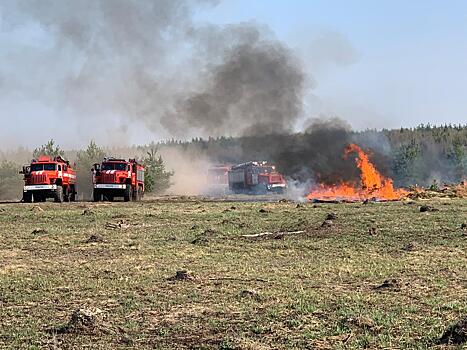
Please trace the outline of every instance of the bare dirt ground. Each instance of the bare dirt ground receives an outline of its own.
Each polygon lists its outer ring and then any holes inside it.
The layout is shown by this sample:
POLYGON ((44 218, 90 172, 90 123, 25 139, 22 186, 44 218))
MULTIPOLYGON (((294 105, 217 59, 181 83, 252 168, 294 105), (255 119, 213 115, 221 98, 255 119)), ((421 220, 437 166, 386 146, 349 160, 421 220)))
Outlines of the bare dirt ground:
POLYGON ((467 313, 467 199, 457 199, 382 203, 300 204, 286 201, 248 202, 214 201, 183 197, 174 197, 136 203, 0 204, 0 347, 15 349, 81 349, 85 348, 116 349, 134 348, 143 349, 396 349, 462 348, 466 346, 465 323, 467 313), (428 205, 436 210, 420 211, 421 205, 428 205))

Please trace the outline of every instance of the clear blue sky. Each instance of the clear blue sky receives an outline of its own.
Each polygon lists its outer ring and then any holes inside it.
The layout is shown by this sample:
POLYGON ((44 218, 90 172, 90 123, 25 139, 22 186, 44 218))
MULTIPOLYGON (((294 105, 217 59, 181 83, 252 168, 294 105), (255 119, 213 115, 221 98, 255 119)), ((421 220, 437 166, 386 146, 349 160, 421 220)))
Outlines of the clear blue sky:
POLYGON ((226 0, 215 8, 197 15, 198 19, 221 24, 253 20, 267 24, 279 38, 301 53, 310 74, 315 77, 316 86, 312 93, 317 96, 324 112, 339 115, 348 120, 357 128, 410 126, 422 123, 467 123, 467 100, 465 90, 467 82, 467 1, 435 1, 431 0, 405 1, 376 1, 366 0, 354 1, 318 0, 302 1, 258 0, 254 1, 236 0, 226 0), (336 32, 346 38, 356 54, 355 62, 342 65, 329 63, 326 67, 313 67, 313 60, 307 61, 307 51, 316 36, 323 32, 336 32))
MULTIPOLYGON (((294 51, 303 64, 308 75, 307 83, 309 87, 305 99, 305 118, 321 115, 338 116, 349 121, 354 128, 394 128, 422 123, 467 123, 467 101, 465 89, 467 82, 467 1, 377 1, 255 0, 224 0, 214 7, 203 7, 195 13, 194 22, 224 24, 252 21, 268 26, 277 37, 294 51)), ((47 103, 47 90, 40 99, 21 93, 22 86, 30 88, 28 79, 16 81, 14 86, 2 73, 14 72, 20 65, 22 74, 35 72, 34 62, 27 62, 28 50, 46 49, 52 42, 40 26, 34 23, 13 28, 0 22, 0 87, 2 92, 0 98, 0 147, 32 146, 53 137, 66 147, 79 146, 103 133, 82 123, 69 137, 62 133, 63 116, 71 115, 73 111, 58 111, 47 103), (46 125, 38 126, 42 119, 46 125)), ((111 143, 117 132, 127 133, 126 140, 130 143, 139 143, 157 139, 160 135, 146 131, 142 123, 135 128, 115 127, 103 141, 111 143)), ((91 123, 98 123, 102 117, 102 128, 113 126, 111 116, 94 116, 91 123)), ((52 65, 55 58, 42 53, 41 58, 52 65)), ((74 60, 64 53, 57 55, 57 60, 74 60)), ((11 14, 4 10, 2 14, 4 19, 11 14)), ((34 86, 33 91, 40 91, 41 86, 34 86)))

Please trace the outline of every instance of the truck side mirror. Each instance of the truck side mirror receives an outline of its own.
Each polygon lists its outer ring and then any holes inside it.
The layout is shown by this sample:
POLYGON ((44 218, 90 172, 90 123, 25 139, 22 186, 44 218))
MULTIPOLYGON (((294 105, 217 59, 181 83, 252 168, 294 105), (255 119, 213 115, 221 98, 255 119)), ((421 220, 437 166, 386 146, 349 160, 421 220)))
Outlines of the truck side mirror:
POLYGON ((18 173, 22 174, 27 175, 30 173, 30 166, 23 166, 22 169, 23 170, 18 173))

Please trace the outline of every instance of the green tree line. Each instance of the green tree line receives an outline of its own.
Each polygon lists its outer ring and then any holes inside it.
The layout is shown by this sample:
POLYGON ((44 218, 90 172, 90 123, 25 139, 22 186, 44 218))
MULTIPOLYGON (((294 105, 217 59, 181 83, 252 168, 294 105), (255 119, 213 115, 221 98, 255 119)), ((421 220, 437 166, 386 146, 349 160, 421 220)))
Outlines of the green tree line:
MULTIPOLYGON (((159 152, 169 148, 192 154, 201 154, 218 163, 235 163, 252 160, 268 160, 276 163, 280 171, 291 177, 300 172, 309 177, 313 176, 315 166, 329 163, 326 170, 333 171, 333 158, 342 157, 343 149, 339 148, 325 157, 319 152, 307 158, 307 151, 315 147, 321 147, 324 151, 335 143, 343 140, 336 139, 343 137, 346 142, 355 142, 370 152, 370 158, 384 174, 393 178, 397 186, 409 186, 415 184, 429 187, 433 181, 457 183, 467 178, 467 125, 447 125, 435 126, 427 124, 412 128, 355 131, 347 130, 337 133, 318 132, 314 134, 303 133, 280 135, 267 135, 240 137, 194 138, 188 141, 170 140, 117 150, 114 154, 121 152, 140 155, 140 160, 146 167, 146 189, 155 193, 162 193, 170 187, 173 173, 166 170, 165 163, 159 152), (293 163, 290 156, 298 155, 293 163), (316 161, 315 156, 321 158, 316 161), (321 138, 317 143, 316 138, 321 138)), ((90 169, 94 163, 100 162, 107 152, 92 140, 86 149, 77 151, 71 159, 75 164, 80 187, 78 191, 89 197, 92 190, 90 169)), ((18 173, 22 165, 3 160, 0 164, 0 199, 16 197, 21 194, 21 177, 18 173)), ((53 139, 34 150, 32 156, 37 157, 42 154, 53 156, 60 155, 67 157, 67 153, 56 144, 53 139)))

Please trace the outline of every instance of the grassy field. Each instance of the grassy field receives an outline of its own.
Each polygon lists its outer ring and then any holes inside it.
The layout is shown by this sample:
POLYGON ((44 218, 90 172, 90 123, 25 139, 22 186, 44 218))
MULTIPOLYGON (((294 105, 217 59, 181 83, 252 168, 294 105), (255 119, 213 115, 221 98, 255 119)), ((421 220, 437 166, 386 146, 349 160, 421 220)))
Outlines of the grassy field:
POLYGON ((467 200, 354 204, 316 204, 237 202, 210 202, 189 198, 180 198, 139 203, 0 204, 0 348, 31 349, 135 348, 141 349, 398 349, 462 348, 462 345, 446 347, 435 343, 448 327, 467 316, 467 232, 460 227, 467 219, 467 200), (187 279, 174 279, 177 270, 188 270, 187 279), (421 204, 429 204, 439 211, 419 212, 421 204), (322 227, 323 221, 330 212, 338 216, 322 227), (263 232, 275 233, 255 238, 241 236, 263 232))

